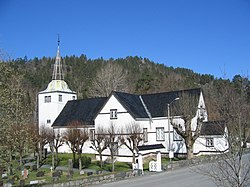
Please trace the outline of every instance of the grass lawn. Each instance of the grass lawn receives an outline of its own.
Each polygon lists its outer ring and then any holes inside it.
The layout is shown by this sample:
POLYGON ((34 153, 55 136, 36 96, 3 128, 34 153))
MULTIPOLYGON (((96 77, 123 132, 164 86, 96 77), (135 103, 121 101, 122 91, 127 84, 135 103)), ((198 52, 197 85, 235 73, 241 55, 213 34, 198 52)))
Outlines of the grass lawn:
MULTIPOLYGON (((37 171, 32 171, 32 167, 30 167, 29 169, 28 167, 29 173, 29 175, 27 179, 25 179, 25 184, 29 184, 31 182, 29 181, 40 180, 46 180, 46 183, 51 183, 53 182, 52 173, 50 169, 48 168, 40 168, 39 167, 37 171), (38 172, 44 172, 44 175, 40 177, 36 177, 38 172)), ((103 168, 101 170, 99 161, 95 160, 95 155, 91 154, 82 154, 82 156, 89 157, 91 158, 91 163, 86 167, 83 169, 88 169, 96 171, 104 170, 105 171, 111 172, 112 170, 112 164, 106 163, 103 164, 103 168)), ((7 183, 8 180, 13 179, 14 179, 14 185, 19 186, 19 180, 23 178, 21 174, 22 169, 20 169, 19 164, 17 161, 13 161, 12 164, 13 171, 13 175, 9 176, 8 179, 3 179, 4 183, 7 183)), ((58 156, 60 163, 59 161, 59 166, 67 168, 68 166, 68 160, 72 158, 72 154, 64 154, 60 153, 58 156)), ((115 162, 115 172, 123 171, 127 171, 131 169, 131 163, 119 162, 115 162)), ((69 171, 65 170, 60 172, 62 172, 62 174, 60 178, 59 178, 58 182, 68 181, 69 180, 68 176, 68 172, 69 171)), ((149 162, 154 159, 156 159, 154 157, 151 157, 144 159, 144 163, 143 166, 145 171, 149 170, 149 162)), ((82 175, 81 176, 79 171, 75 171, 73 174, 72 180, 79 179, 87 176, 87 174, 82 175)), ((49 165, 52 165, 52 155, 49 155, 47 159, 46 158, 43 164, 49 165)), ((169 159, 165 157, 162 157, 162 164, 167 164, 169 163, 169 159)), ((174 161, 177 159, 173 159, 174 161)))

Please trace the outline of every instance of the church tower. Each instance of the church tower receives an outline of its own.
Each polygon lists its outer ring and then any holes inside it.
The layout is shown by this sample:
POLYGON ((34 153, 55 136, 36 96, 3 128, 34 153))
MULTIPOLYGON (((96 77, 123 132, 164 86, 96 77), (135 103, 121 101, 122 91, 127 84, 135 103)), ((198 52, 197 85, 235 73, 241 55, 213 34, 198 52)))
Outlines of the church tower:
POLYGON ((58 45, 56 57, 53 70, 52 79, 50 83, 48 85, 46 89, 38 93, 38 120, 39 128, 44 125, 47 127, 51 127, 51 126, 66 104, 68 100, 73 100, 77 99, 77 97, 76 92, 70 90, 67 84, 64 80, 64 76, 61 61, 59 44, 60 44, 59 38, 58 40, 58 45))

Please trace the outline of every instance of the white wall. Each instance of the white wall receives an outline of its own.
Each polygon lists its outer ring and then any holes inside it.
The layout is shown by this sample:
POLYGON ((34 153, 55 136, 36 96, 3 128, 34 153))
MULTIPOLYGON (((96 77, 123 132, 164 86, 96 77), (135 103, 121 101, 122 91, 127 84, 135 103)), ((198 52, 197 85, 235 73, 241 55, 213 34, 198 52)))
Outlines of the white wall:
MULTIPOLYGON (((95 120, 95 130, 99 127, 109 128, 111 123, 116 127, 117 132, 121 132, 122 129, 125 130, 125 126, 131 124, 137 123, 143 128, 147 128, 148 134, 148 142, 142 142, 144 145, 161 144, 166 148, 159 150, 163 153, 168 153, 169 147, 169 140, 168 117, 155 118, 148 120, 150 119, 134 119, 123 106, 119 102, 114 95, 112 95, 96 117, 95 120), (161 141, 156 141, 156 128, 163 127, 165 135, 165 140, 161 141), (117 109, 117 119, 110 119, 110 109, 117 109)), ((228 146, 225 141, 224 137, 215 136, 214 139, 214 143, 215 147, 206 147, 206 137, 199 137, 196 141, 194 145, 194 153, 199 153, 203 154, 209 151, 222 150, 227 150, 228 146)), ((183 140, 181 141, 174 140, 174 131, 172 125, 170 125, 170 140, 171 148, 173 148, 175 153, 186 153, 186 148, 183 140)), ((198 116, 203 115, 206 122, 207 118, 207 113, 205 107, 204 99, 202 93, 200 96, 198 107, 199 108, 195 116, 192 121, 192 129, 195 130, 196 126, 196 121, 198 116)), ((125 161, 132 162, 132 154, 124 145, 119 148, 119 157, 115 157, 119 161, 125 161)), ((91 144, 89 140, 84 146, 84 153, 95 153, 95 151, 90 148, 91 144)), ((71 152, 68 146, 66 144, 60 148, 60 152, 71 152)), ((181 125, 184 130, 184 121, 177 117, 173 120, 181 125)), ((107 148, 103 153, 104 157, 103 156, 104 161, 110 153, 107 148)), ((143 151, 142 154, 146 154, 151 152, 155 152, 158 150, 150 150, 148 151, 143 151)), ((49 111, 45 109, 44 114, 49 115, 49 111)), ((41 99, 44 101, 44 98, 41 99)), ((58 95, 56 98, 58 99, 58 95)), ((53 105, 53 103, 50 104, 53 105)))
POLYGON ((64 107, 68 101, 73 99, 73 95, 74 96, 76 100, 77 96, 75 93, 57 92, 49 92, 47 93, 43 92, 38 94, 38 119, 39 127, 42 125, 47 125, 45 126, 51 127, 51 126, 64 107), (45 103, 45 96, 51 96, 51 102, 47 103, 45 103), (59 95, 62 95, 62 102, 59 102, 59 95), (50 120, 50 123, 47 123, 47 120, 50 120))

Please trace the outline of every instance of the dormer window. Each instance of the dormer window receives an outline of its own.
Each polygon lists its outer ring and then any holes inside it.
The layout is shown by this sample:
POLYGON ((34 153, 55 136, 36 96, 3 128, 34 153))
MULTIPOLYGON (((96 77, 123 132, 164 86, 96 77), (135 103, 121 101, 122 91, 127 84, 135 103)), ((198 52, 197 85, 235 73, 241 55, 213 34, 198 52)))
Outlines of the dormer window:
POLYGON ((117 109, 111 109, 110 112, 110 119, 117 119, 117 109))
POLYGON ((45 96, 45 103, 50 103, 51 101, 51 96, 45 96))

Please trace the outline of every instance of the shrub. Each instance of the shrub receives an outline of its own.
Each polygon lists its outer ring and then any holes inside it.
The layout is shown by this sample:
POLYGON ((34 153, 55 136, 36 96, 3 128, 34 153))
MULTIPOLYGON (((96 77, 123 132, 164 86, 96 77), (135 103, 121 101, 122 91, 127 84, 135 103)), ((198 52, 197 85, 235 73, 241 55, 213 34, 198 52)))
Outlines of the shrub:
MULTIPOLYGON (((89 157, 85 155, 83 155, 81 159, 82 167, 83 168, 88 168, 91 163, 91 157, 89 157)), ((73 167, 76 168, 80 167, 79 166, 79 162, 78 158, 74 164, 73 162, 73 167)))
POLYGON ((45 173, 44 171, 40 171, 36 173, 36 177, 43 177, 45 173))
POLYGON ((91 158, 87 156, 84 155, 81 159, 83 168, 87 168, 91 163, 91 158))

